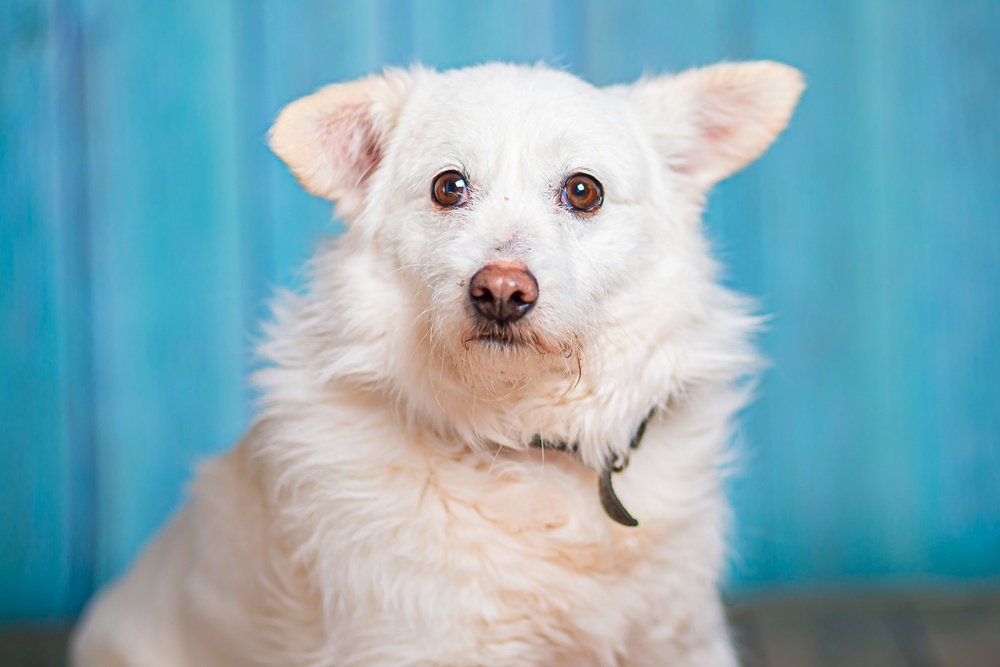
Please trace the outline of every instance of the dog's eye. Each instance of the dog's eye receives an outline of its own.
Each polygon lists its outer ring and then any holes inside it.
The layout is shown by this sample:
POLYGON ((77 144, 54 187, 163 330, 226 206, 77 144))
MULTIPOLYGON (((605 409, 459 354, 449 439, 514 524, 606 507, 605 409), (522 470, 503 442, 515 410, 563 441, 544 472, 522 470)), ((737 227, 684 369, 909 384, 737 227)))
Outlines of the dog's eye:
POLYGON ((460 205, 465 202, 468 189, 466 180, 463 174, 454 170, 448 170, 436 176, 432 185, 432 196, 435 202, 443 207, 452 207, 460 205))
POLYGON ((562 200, 565 205, 577 211, 586 212, 596 211, 603 204, 603 186, 594 178, 584 173, 578 173, 571 176, 565 183, 562 190, 562 200))

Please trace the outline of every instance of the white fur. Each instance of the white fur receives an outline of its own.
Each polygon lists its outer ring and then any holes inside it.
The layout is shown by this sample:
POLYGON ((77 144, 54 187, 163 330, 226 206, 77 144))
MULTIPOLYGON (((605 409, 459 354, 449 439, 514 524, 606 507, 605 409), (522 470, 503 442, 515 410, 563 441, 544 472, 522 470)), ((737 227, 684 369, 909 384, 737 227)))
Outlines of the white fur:
POLYGON ((128 576, 92 604, 73 642, 76 667, 215 665, 656 665, 728 667, 735 664, 716 588, 723 561, 726 507, 720 485, 731 419, 747 398, 741 383, 757 362, 748 340, 756 324, 745 301, 717 285, 699 217, 707 188, 760 154, 786 124, 803 85, 797 71, 771 62, 723 65, 601 90, 559 71, 497 64, 440 73, 418 68, 329 87, 289 105, 274 125, 271 145, 310 192, 336 200, 349 229, 316 254, 306 295, 284 297, 263 353, 273 363, 255 377, 264 397, 255 425, 236 448, 200 469, 192 499, 128 576), (523 322, 526 345, 501 347, 469 339, 468 279, 483 264, 498 259, 520 260, 537 276, 540 300, 523 322), (658 410, 628 468, 614 477, 618 495, 641 525, 630 529, 610 521, 599 503, 595 473, 611 451, 621 452, 652 405, 658 410), (560 205, 558 193, 567 175, 584 170, 604 183, 604 206, 583 217, 560 205), (460 169, 471 183, 471 201, 461 208, 443 210, 430 199, 431 180, 445 169, 460 169), (534 435, 580 443, 579 456, 527 447, 534 435))

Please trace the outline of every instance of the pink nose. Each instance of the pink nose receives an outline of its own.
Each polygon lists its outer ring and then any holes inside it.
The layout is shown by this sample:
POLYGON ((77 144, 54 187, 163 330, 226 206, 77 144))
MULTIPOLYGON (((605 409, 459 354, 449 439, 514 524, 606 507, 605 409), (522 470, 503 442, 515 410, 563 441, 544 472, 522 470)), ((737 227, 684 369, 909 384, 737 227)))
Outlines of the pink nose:
POLYGON ((536 303, 538 296, 538 282, 523 263, 493 262, 481 268, 471 279, 469 289, 470 298, 477 312, 485 318, 501 324, 516 321, 525 315, 536 303))

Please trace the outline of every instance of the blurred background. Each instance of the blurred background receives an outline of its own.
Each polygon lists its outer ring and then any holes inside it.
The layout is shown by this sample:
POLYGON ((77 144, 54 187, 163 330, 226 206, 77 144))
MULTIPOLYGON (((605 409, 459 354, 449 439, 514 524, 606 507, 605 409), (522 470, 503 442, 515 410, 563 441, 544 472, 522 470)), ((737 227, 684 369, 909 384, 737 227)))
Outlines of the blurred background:
POLYGON ((550 63, 602 85, 721 60, 776 59, 803 69, 810 85, 788 130, 759 162, 717 187, 705 219, 730 285, 756 297, 773 318, 761 344, 773 364, 742 424, 742 465, 730 484, 735 511, 733 560, 726 587, 733 599, 892 590, 979 591, 1000 589, 1000 256, 1000 2, 989 0, 829 0, 511 1, 1 0, 0 13, 0 623, 73 619, 94 589, 127 567, 148 537, 183 498, 194 463, 231 445, 250 420, 252 397, 245 378, 274 287, 301 284, 301 264, 321 235, 340 230, 328 203, 309 197, 265 147, 265 132, 282 105, 323 85, 415 61, 443 69, 494 60, 550 63))

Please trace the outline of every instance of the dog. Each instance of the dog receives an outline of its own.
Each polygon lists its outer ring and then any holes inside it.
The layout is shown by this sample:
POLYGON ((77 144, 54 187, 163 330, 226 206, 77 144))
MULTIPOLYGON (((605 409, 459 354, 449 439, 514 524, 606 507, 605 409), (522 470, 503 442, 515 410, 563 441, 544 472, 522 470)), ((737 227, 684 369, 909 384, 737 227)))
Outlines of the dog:
POLYGON ((333 201, 347 231, 318 250, 302 294, 281 296, 261 351, 269 364, 254 376, 262 396, 256 420, 234 449, 200 467, 187 504, 129 573, 91 603, 71 644, 76 667, 510 665, 729 667, 737 664, 718 592, 728 514, 722 486, 735 414, 747 402, 758 359, 752 342, 760 322, 750 301, 720 286, 700 219, 710 187, 758 157, 786 125, 804 86, 799 71, 770 61, 713 65, 603 89, 548 67, 495 64, 442 72, 415 66, 324 88, 282 109, 270 133, 270 145, 308 192, 333 201))

